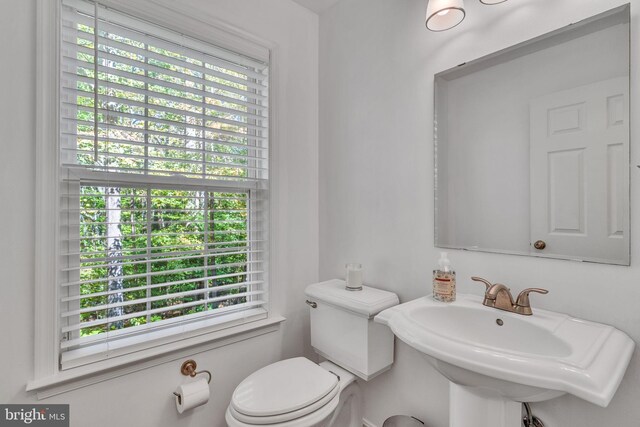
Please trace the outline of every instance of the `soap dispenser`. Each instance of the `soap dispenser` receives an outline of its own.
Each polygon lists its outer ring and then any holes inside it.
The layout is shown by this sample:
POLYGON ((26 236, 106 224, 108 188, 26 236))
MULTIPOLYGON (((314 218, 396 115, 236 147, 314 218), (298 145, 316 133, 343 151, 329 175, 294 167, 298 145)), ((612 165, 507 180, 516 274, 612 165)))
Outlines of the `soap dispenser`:
POLYGON ((446 252, 441 252, 439 261, 438 262, 438 269, 433 271, 433 299, 443 302, 453 302, 456 298, 456 283, 455 272, 451 268, 451 263, 446 252))

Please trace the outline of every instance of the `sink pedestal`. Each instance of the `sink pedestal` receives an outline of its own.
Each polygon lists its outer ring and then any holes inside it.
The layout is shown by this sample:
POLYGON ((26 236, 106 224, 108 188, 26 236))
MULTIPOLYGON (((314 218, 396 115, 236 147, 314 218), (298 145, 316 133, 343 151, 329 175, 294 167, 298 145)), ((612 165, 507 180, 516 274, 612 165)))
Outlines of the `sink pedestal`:
POLYGON ((450 382, 450 427, 521 427, 522 411, 522 403, 498 397, 492 397, 479 394, 473 389, 450 382))

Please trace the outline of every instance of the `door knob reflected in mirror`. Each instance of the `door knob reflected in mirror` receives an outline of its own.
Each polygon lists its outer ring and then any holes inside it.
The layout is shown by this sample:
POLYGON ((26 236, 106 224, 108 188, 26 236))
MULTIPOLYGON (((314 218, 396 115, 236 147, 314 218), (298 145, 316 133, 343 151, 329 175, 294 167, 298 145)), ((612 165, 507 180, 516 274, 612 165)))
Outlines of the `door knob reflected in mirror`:
POLYGON ((534 243, 534 248, 538 250, 542 250, 545 249, 546 245, 545 241, 539 240, 534 243))

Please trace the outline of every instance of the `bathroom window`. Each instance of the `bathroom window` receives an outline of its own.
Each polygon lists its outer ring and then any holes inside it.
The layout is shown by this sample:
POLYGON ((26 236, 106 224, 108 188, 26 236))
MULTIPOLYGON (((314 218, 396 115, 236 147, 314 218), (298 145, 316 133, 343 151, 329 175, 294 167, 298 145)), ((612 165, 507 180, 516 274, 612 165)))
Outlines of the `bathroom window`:
POLYGON ((130 353, 153 345, 266 318, 268 265, 268 64, 86 0, 63 0, 61 12, 59 187, 59 267, 58 284, 59 308, 60 366, 62 370, 130 353))

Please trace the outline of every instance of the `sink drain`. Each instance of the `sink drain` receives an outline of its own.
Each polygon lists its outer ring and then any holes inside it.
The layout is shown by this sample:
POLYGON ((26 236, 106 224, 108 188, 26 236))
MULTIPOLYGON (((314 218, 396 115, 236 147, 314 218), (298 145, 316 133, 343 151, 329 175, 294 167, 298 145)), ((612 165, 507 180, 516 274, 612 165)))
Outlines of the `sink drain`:
POLYGON ((496 323, 497 325, 502 326, 504 323, 502 319, 498 318, 497 320, 496 318, 496 323))

